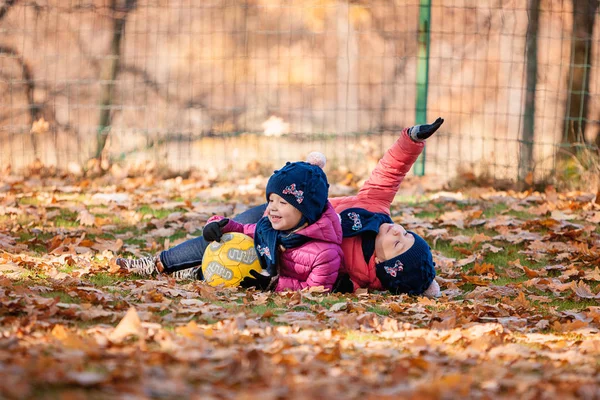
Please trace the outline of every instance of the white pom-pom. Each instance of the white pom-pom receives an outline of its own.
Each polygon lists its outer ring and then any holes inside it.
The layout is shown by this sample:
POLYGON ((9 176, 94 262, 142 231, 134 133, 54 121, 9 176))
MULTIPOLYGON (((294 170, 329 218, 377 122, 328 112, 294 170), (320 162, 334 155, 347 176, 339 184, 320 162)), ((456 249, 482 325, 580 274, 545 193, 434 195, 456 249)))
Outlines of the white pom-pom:
POLYGON ((435 281, 435 278, 427 289, 423 294, 425 296, 431 298, 441 297, 441 292, 439 284, 435 281))
POLYGON ((326 158, 324 154, 320 152, 315 151, 310 153, 309 153, 306 158, 306 162, 321 167, 322 169, 325 167, 326 163, 326 158))

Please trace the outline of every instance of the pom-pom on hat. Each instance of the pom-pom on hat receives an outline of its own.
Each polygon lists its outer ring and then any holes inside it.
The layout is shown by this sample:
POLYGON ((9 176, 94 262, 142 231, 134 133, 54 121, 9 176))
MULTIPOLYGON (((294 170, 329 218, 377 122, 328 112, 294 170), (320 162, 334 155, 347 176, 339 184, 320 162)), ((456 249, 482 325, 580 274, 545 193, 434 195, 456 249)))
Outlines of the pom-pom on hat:
POLYGON ((395 294, 406 293, 412 295, 423 295, 432 283, 436 275, 435 266, 430 248, 426 241, 414 232, 408 231, 416 240, 409 250, 389 260, 376 264, 376 275, 384 287, 395 294))
POLYGON ((274 171, 267 184, 266 191, 267 202, 271 193, 275 193, 283 198, 302 213, 307 220, 309 224, 316 222, 321 216, 327 204, 329 186, 326 175, 320 167, 307 162, 289 162, 281 169, 274 171))
POLYGON ((324 168, 326 164, 326 158, 324 154, 320 152, 314 151, 307 155, 306 160, 308 163, 319 166, 320 168, 324 169, 324 168))

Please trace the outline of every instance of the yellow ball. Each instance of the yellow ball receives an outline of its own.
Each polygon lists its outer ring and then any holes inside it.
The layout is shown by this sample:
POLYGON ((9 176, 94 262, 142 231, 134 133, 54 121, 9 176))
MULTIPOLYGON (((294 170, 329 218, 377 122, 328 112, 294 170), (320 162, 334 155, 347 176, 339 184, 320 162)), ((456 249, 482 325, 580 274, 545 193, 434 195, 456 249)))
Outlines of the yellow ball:
POLYGON ((250 275, 250 270, 262 271, 254 246, 254 242, 252 238, 241 233, 234 232, 224 234, 219 242, 211 242, 206 249, 202 261, 202 270, 205 281, 212 286, 217 286, 222 285, 228 287, 238 286, 243 278, 250 275))

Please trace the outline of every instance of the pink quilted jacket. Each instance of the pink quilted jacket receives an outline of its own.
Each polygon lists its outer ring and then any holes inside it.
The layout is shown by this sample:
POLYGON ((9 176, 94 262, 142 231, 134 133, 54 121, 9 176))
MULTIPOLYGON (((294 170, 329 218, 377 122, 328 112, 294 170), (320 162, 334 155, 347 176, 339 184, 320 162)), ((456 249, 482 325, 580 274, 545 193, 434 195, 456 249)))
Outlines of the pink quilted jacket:
MULTIPOLYGON (((279 279, 276 291, 293 290, 300 290, 308 287, 323 286, 330 291, 336 280, 343 261, 343 255, 341 247, 342 239, 342 232, 339 218, 332 205, 328 203, 327 208, 319 220, 296 233, 313 239, 298 247, 279 252, 279 279)), ((241 232, 253 238, 256 224, 241 224, 230 219, 228 224, 223 228, 223 232, 241 232)), ((224 218, 219 216, 213 216, 206 223, 224 218)))

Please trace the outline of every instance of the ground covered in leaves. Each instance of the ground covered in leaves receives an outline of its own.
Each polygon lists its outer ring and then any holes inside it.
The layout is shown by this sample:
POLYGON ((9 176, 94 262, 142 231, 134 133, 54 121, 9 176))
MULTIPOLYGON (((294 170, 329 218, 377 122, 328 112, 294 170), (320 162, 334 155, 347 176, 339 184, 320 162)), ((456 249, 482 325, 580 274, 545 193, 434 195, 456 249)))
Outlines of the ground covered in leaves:
MULTIPOLYGON (((197 235, 210 214, 233 214, 262 201, 265 177, 221 184, 199 180, 136 178, 69 181, 63 178, 22 178, 0 177, 0 398, 264 398, 546 398, 600 398, 600 201, 595 193, 501 192, 487 188, 398 196, 392 218, 426 237, 434 250, 443 297, 435 300, 362 291, 351 295, 323 294, 319 290, 279 294, 209 287, 202 282, 178 282, 166 276, 151 278, 129 275, 110 261, 118 254, 137 256, 150 254, 197 235)), ((333 184, 333 192, 350 193, 354 188, 333 184)))

